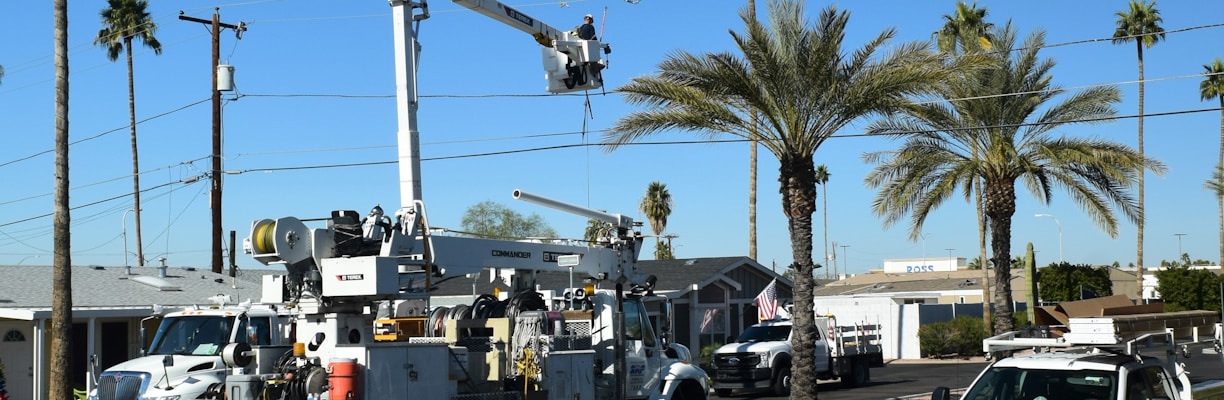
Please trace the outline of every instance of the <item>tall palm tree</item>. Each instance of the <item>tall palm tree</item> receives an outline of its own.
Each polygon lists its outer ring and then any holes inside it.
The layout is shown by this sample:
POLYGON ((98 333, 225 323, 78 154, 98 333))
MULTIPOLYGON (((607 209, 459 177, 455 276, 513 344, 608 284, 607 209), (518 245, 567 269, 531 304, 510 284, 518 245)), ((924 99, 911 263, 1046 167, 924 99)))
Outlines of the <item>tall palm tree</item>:
POLYGON ((1204 65, 1205 73, 1205 78, 1200 84, 1200 96, 1201 100, 1217 99, 1220 103, 1221 110, 1220 133, 1220 150, 1215 172, 1212 179, 1208 181, 1208 188, 1216 193, 1219 212, 1219 262, 1224 262, 1224 171, 1220 171, 1224 168, 1224 59, 1217 58, 1210 64, 1204 65))
POLYGON ((132 44, 134 39, 138 39, 157 54, 161 53, 161 45, 154 35, 158 27, 147 10, 148 0, 108 0, 108 7, 100 12, 103 25, 94 40, 94 45, 103 45, 106 51, 108 60, 115 62, 121 54, 126 54, 130 128, 130 139, 132 159, 132 174, 133 186, 135 246, 138 266, 144 266, 141 223, 141 208, 137 138, 135 106, 132 44))
MULTIPOLYGON (((1135 41, 1138 59, 1139 82, 1138 87, 1138 136, 1137 149, 1140 155, 1145 155, 1143 134, 1144 122, 1144 104, 1145 94, 1143 49, 1152 47, 1165 37, 1164 30, 1159 24, 1163 21, 1155 7, 1155 0, 1151 2, 1131 0, 1127 11, 1117 12, 1116 28, 1112 41, 1115 45, 1135 41)), ((1143 287, 1145 210, 1145 178, 1142 170, 1138 177, 1137 253, 1136 260, 1137 300, 1142 301, 1143 287)))
MULTIPOLYGON (((971 7, 962 1, 958 1, 954 12, 943 16, 945 23, 942 28, 934 33, 937 40, 937 47, 941 53, 949 54, 974 53, 990 50, 995 39, 993 34, 994 24, 985 21, 987 13, 986 8, 978 9, 975 1, 971 7)), ((978 258, 987 259, 986 234, 987 230, 982 192, 982 183, 980 178, 973 181, 973 194, 977 219, 979 252, 978 258)), ((983 320, 990 321, 990 286, 989 269, 983 268, 982 292, 983 320)), ((979 151, 975 148, 972 152, 973 158, 977 159, 979 151)), ((990 324, 983 324, 985 330, 991 334, 990 324)))
POLYGON ((1012 331, 1011 264, 1011 221, 1016 209, 1016 184, 1023 184, 1041 203, 1049 203, 1054 188, 1061 188, 1111 236, 1117 235, 1117 223, 1111 205, 1133 221, 1137 215, 1133 198, 1125 191, 1144 167, 1163 174, 1163 164, 1148 160, 1127 146, 1102 140, 1051 136, 1053 131, 1065 125, 1088 122, 1116 115, 1111 105, 1121 99, 1115 87, 1098 87, 1079 91, 1054 104, 1047 104, 1065 92, 1052 83, 1050 72, 1056 63, 1049 59, 1040 59, 1036 53, 1044 44, 1042 32, 1032 33, 1020 48, 1015 46, 1016 35, 1009 25, 997 36, 996 48, 1005 50, 998 53, 994 67, 965 74, 938 88, 945 99, 970 99, 917 105, 896 116, 870 124, 868 133, 902 135, 906 140, 898 150, 867 153, 863 159, 877 165, 865 179, 867 186, 880 189, 873 203, 873 211, 884 218, 886 227, 910 215, 910 237, 917 238, 929 214, 959 190, 968 200, 975 180, 981 177, 991 236, 992 260, 995 278, 994 329, 998 332, 1012 331), (974 148, 983 151, 975 157, 974 148))
POLYGON ((987 12, 986 8, 978 9, 975 1, 971 6, 962 1, 957 1, 955 13, 942 16, 945 22, 943 27, 934 33, 938 49, 943 53, 956 54, 977 50, 991 50, 994 38, 991 32, 994 27, 992 23, 984 22, 987 12))
POLYGON ((69 399, 73 397, 71 373, 72 338, 72 293, 69 182, 69 71, 67 37, 67 0, 53 0, 55 91, 55 111, 54 134, 55 150, 54 173, 53 238, 53 271, 52 314, 50 332, 51 339, 48 384, 48 398, 59 399, 69 399))
MULTIPOLYGON (((823 231, 822 240, 824 247, 824 256, 822 262, 828 263, 829 245, 827 235, 827 183, 831 175, 828 170, 826 165, 822 164, 816 167, 815 172, 815 183, 821 186, 822 192, 820 195, 823 201, 822 209, 823 219, 823 231)), ((827 268, 825 268, 826 280, 829 277, 827 268)), ((838 278, 834 275, 834 279, 838 278)))
POLYGON ((1220 244, 1220 262, 1224 262, 1224 199, 1224 182, 1224 163, 1217 163, 1210 179, 1205 182, 1204 188, 1212 192, 1217 197, 1218 215, 1218 220, 1220 244))
POLYGON ((730 32, 741 56, 725 52, 697 55, 678 49, 659 64, 656 74, 637 77, 618 89, 630 103, 648 108, 625 115, 603 138, 610 150, 659 132, 680 128, 711 139, 724 134, 756 141, 778 159, 783 214, 787 215, 795 273, 793 397, 807 399, 816 396, 815 349, 816 331, 813 312, 812 216, 816 202, 814 152, 832 135, 850 123, 871 114, 894 111, 908 103, 907 96, 924 93, 955 71, 944 66, 939 56, 928 50, 929 43, 902 43, 885 53, 881 50, 897 32, 889 28, 851 52, 842 51, 849 14, 831 6, 823 10, 813 26, 805 21, 800 0, 769 0, 769 23, 762 23, 743 10, 740 15, 745 24, 745 33, 730 32), (763 124, 756 130, 750 121, 755 113, 763 124))
POLYGON ((645 195, 640 202, 640 209, 645 216, 656 238, 655 258, 660 260, 665 259, 670 259, 671 250, 669 244, 665 245, 660 235, 665 231, 667 220, 672 211, 673 200, 665 184, 655 181, 648 185, 645 195))

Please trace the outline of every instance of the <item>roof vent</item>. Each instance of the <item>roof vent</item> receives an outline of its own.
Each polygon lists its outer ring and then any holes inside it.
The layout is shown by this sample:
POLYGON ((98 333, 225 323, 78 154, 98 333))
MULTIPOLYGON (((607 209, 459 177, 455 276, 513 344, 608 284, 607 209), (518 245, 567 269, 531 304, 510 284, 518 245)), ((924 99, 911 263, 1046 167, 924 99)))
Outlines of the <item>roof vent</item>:
POLYGON ((142 275, 131 277, 130 280, 154 287, 159 291, 181 291, 181 287, 172 284, 164 279, 158 277, 142 275))
POLYGON ((685 265, 695 265, 697 262, 697 260, 695 259, 689 259, 684 262, 685 265))

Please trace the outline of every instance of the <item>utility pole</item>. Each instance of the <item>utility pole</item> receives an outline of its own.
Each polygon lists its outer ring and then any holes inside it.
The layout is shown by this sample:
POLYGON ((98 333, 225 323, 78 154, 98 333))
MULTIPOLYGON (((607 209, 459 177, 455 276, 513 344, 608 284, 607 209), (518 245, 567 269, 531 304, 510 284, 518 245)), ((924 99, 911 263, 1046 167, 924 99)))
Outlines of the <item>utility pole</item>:
POLYGON ((237 38, 241 39, 242 34, 246 29, 245 22, 238 25, 220 23, 219 8, 216 8, 211 20, 184 16, 181 10, 179 20, 208 24, 211 28, 211 43, 212 57, 211 61, 212 79, 211 91, 212 95, 212 127, 211 178, 210 205, 212 217, 212 273, 222 273, 224 268, 222 252, 223 241, 222 222, 222 213, 221 124, 221 94, 218 88, 218 69, 220 54, 220 33, 222 28, 234 29, 237 38))

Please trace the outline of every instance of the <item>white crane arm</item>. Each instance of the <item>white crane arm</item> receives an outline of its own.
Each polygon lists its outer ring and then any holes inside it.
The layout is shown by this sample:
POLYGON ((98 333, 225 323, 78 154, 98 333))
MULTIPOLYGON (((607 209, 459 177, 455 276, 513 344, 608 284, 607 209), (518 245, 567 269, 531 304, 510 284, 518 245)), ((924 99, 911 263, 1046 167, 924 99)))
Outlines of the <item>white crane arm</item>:
POLYGON ((454 2, 533 36, 537 42, 546 47, 553 47, 553 42, 564 39, 567 32, 563 32, 532 17, 494 0, 453 0, 454 2))

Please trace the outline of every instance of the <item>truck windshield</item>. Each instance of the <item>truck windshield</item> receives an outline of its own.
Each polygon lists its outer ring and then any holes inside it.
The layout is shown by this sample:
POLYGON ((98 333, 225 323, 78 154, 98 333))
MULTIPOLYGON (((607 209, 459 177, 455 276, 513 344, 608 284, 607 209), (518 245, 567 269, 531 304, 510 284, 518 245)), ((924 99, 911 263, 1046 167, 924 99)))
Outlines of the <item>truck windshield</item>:
POLYGON ((235 320, 233 316, 196 316, 167 317, 160 325, 147 353, 154 355, 173 354, 180 355, 218 355, 224 344, 230 342, 232 330, 235 320))
POLYGON ((995 367, 986 371, 962 399, 969 400, 1029 400, 1096 399, 1100 400, 1117 398, 1117 383, 1116 374, 1109 371, 1079 370, 1041 370, 995 367))
POLYGON ((779 325, 777 326, 752 326, 748 328, 737 338, 736 342, 780 341, 788 340, 791 329, 790 325, 779 325))

